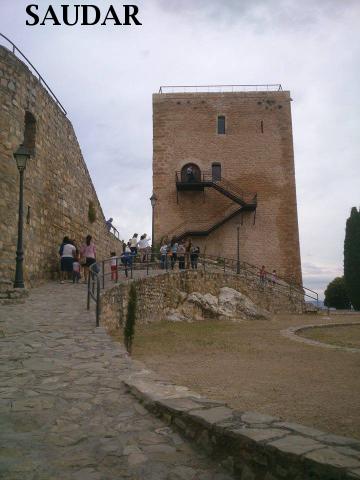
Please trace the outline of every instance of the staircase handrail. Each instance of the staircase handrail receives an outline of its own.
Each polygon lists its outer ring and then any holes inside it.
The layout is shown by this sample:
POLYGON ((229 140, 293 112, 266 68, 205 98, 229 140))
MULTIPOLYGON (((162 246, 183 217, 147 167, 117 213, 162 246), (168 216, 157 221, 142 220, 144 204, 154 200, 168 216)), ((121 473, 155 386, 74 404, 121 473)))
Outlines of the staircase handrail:
POLYGON ((7 41, 12 47, 12 52, 15 56, 17 51, 25 61, 26 64, 31 67, 33 71, 35 71, 38 77, 39 82, 45 86, 49 93, 53 98, 58 106, 66 117, 67 113, 65 109, 54 93, 40 73, 25 55, 10 39, 0 32, 0 37, 1 37, 7 41))
MULTIPOLYGON (((209 218, 210 219, 196 221, 196 228, 201 227, 208 227, 206 230, 210 229, 213 225, 217 223, 217 221, 221 221, 223 217, 227 217, 229 213, 234 213, 242 208, 237 204, 231 203, 223 212, 218 212, 209 218)), ((191 227, 192 226, 188 227, 189 223, 189 219, 182 222, 172 229, 166 236, 171 237, 183 236, 186 231, 195 230, 191 227)))
MULTIPOLYGON (((215 183, 221 187, 221 183, 225 184, 238 196, 242 198, 247 197, 252 197, 253 200, 256 196, 256 192, 252 192, 244 190, 239 187, 222 176, 220 179, 214 179, 212 172, 206 171, 202 171, 200 177, 197 181, 196 178, 193 183, 204 183, 209 185, 207 186, 211 186, 215 183)), ((189 183, 187 182, 183 182, 181 178, 181 171, 176 171, 175 174, 176 183, 189 183)))

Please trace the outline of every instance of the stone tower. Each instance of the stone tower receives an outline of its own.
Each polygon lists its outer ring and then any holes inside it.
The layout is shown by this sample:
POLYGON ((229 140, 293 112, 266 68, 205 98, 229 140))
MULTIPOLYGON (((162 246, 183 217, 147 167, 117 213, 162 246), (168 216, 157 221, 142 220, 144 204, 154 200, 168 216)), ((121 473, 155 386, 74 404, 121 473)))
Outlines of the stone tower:
POLYGON ((240 260, 258 266, 265 265, 268 272, 276 269, 278 275, 302 283, 298 227, 290 99, 290 91, 281 91, 281 85, 274 90, 260 91, 166 93, 164 89, 153 95, 153 189, 158 199, 155 209, 155 240, 158 244, 164 237, 181 239, 190 238, 205 254, 236 259, 238 226, 240 260))

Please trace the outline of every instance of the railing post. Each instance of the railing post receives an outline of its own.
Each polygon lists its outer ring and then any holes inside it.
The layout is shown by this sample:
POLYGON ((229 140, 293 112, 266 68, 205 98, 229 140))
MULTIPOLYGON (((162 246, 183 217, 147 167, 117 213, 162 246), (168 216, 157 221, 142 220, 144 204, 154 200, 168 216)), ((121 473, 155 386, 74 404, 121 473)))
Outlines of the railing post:
POLYGON ((115 283, 118 283, 118 272, 119 274, 118 269, 118 257, 116 257, 116 272, 115 283))
POLYGON ((102 264, 102 287, 104 290, 105 286, 105 262, 103 259, 102 264))
POLYGON ((98 275, 96 276, 97 284, 96 303, 96 327, 99 327, 100 315, 100 280, 98 275))
POLYGON ((133 279, 133 260, 131 263, 131 267, 130 278, 133 279))
POLYGON ((88 273, 88 274, 87 291, 88 289, 87 294, 87 310, 91 309, 90 308, 90 270, 88 273))
MULTIPOLYGON (((146 254, 146 262, 147 260, 146 273, 148 277, 149 274, 149 256, 147 252, 146 254)), ((153 254, 150 255, 153 257, 153 254)))

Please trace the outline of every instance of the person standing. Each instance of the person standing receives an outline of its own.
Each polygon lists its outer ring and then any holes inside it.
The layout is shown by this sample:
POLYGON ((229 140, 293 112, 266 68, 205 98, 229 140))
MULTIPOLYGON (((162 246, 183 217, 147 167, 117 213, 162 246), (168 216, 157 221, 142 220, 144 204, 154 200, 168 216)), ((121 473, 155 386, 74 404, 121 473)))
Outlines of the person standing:
POLYGON ((171 269, 173 270, 177 260, 177 256, 178 244, 176 241, 175 237, 173 237, 170 243, 170 247, 171 261, 171 269))
POLYGON ((135 255, 137 255, 138 248, 138 234, 136 233, 135 232, 131 240, 130 241, 130 246, 131 252, 135 255))
POLYGON ((59 250, 59 252, 61 259, 60 283, 63 284, 65 280, 73 271, 73 265, 74 257, 76 253, 76 249, 67 236, 65 236, 59 250))
POLYGON ((185 258, 186 250, 184 245, 182 241, 181 241, 178 246, 177 253, 179 264, 179 269, 181 270, 185 269, 185 258))
POLYGON ((95 263, 96 263, 96 249, 95 245, 92 241, 92 237, 91 235, 87 235, 85 242, 82 246, 80 251, 81 255, 81 256, 85 257, 84 273, 85 281, 86 283, 88 279, 89 267, 95 263))
POLYGON ((189 269, 190 267, 190 260, 192 245, 191 239, 189 238, 188 238, 185 245, 186 252, 185 256, 186 262, 186 269, 189 269))
POLYGON ((112 252, 110 253, 111 257, 111 280, 115 282, 117 282, 118 278, 118 263, 117 259, 116 252, 112 252))
POLYGON ((200 252, 200 248, 197 246, 193 246, 191 249, 190 259, 191 261, 191 268, 193 269, 197 269, 198 259, 200 252))
POLYGON ((261 284, 264 285, 266 280, 266 272, 264 264, 261 268, 259 273, 260 281, 261 284))
POLYGON ((79 281, 81 277, 80 271, 81 267, 79 261, 79 257, 80 256, 76 255, 73 262, 73 283, 79 283, 79 281))
POLYGON ((165 262, 167 262, 167 245, 165 244, 163 244, 160 249, 160 268, 163 269, 165 268, 165 262))

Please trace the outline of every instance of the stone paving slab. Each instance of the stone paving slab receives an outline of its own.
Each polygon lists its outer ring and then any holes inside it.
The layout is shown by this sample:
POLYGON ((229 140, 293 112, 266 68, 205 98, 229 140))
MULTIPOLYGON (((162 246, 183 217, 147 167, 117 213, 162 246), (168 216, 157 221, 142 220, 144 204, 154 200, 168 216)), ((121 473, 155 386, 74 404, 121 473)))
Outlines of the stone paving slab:
MULTIPOLYGON (((85 286, 79 285, 51 283, 32 291, 25 304, 1 306, 0 314, 0 478, 8 480, 118 480, 122 479, 171 480, 229 480, 233 478, 195 446, 187 442, 160 420, 148 413, 127 391, 121 380, 136 368, 125 358, 123 347, 111 339, 102 328, 96 329, 94 314, 85 310, 85 286)), ((173 397, 168 389, 168 398, 173 397)))

